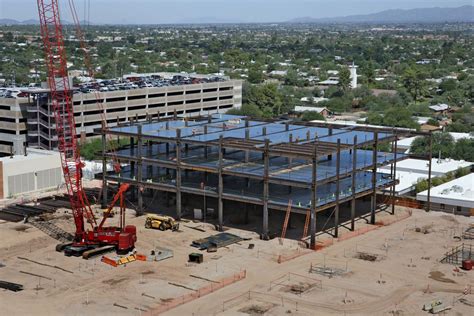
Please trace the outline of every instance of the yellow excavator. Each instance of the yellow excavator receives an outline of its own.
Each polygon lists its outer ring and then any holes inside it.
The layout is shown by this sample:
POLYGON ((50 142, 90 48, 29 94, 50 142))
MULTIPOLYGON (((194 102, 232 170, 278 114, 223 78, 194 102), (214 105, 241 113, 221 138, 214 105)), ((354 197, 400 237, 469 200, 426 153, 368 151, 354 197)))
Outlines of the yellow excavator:
POLYGON ((158 229, 162 231, 164 231, 170 229, 173 231, 175 231, 179 230, 179 224, 174 218, 170 216, 151 214, 147 214, 146 220, 145 223, 145 228, 149 229, 153 228, 154 229, 158 229))

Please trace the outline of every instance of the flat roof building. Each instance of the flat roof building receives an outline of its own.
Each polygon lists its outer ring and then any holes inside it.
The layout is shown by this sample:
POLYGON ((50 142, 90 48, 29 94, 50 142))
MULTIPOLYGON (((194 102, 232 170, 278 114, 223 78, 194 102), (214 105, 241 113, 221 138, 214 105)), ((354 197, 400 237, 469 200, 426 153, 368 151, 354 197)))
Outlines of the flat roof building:
POLYGON ((13 198, 19 195, 58 188, 63 182, 62 170, 61 165, 61 160, 59 152, 28 148, 25 155, 19 155, 4 157, 0 158, 0 173, 1 177, 0 188, 0 199, 13 198))
MULTIPOLYGON (((474 216, 474 173, 470 173, 470 174, 435 187, 431 189, 431 195, 432 209, 457 214, 469 216, 474 216)), ((427 201, 428 191, 424 191, 417 194, 417 200, 425 202, 427 201)))

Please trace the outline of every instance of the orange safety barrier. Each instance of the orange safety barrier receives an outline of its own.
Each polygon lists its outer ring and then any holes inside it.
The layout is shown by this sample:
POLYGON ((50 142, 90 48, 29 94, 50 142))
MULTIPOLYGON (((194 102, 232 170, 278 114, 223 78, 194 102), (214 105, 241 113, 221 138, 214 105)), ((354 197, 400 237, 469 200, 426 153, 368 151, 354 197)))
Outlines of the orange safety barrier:
POLYGON ((186 294, 168 301, 161 304, 157 307, 150 310, 147 313, 143 314, 149 316, 154 315, 158 315, 165 312, 184 304, 214 292, 226 286, 230 285, 243 279, 246 277, 246 269, 229 277, 222 279, 215 283, 214 282, 197 290, 193 293, 186 294))
POLYGON ((116 267, 118 266, 117 261, 111 259, 105 256, 102 256, 101 259, 102 262, 110 265, 116 267))
POLYGON ((310 251, 303 251, 299 249, 297 249, 293 254, 287 255, 278 255, 277 259, 277 263, 281 264, 281 263, 289 261, 304 255, 311 253, 310 251))
POLYGON ((143 261, 147 261, 147 256, 142 254, 137 254, 135 255, 136 259, 136 260, 143 261))

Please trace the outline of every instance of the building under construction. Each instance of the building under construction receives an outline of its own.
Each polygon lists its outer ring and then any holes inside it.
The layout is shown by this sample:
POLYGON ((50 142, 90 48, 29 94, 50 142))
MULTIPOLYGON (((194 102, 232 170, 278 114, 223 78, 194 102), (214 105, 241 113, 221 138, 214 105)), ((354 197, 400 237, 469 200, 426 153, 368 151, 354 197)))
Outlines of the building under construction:
MULTIPOLYGON (((394 214, 394 194, 396 163, 408 156, 397 152, 397 139, 417 132, 401 129, 386 129, 354 126, 336 126, 285 121, 257 121, 244 117, 221 114, 215 114, 210 116, 190 119, 174 117, 167 120, 150 119, 146 122, 127 124, 95 131, 102 134, 103 144, 103 175, 104 189, 111 183, 129 183, 134 186, 132 193, 139 212, 143 212, 143 196, 148 193, 163 194, 168 202, 177 207, 175 215, 178 219, 197 207, 205 210, 202 215, 204 219, 214 221, 220 231, 227 222, 225 217, 232 213, 248 213, 250 209, 262 218, 261 226, 256 223, 262 238, 266 239, 278 233, 269 230, 269 216, 275 213, 284 214, 301 214, 303 235, 312 248, 316 248, 316 235, 324 231, 327 225, 321 225, 317 215, 326 212, 326 219, 331 221, 331 234, 337 237, 341 227, 354 231, 354 223, 360 213, 357 209, 359 201, 364 201, 363 217, 371 224, 376 224, 376 214, 383 205, 385 210, 394 214), (107 152, 105 141, 116 138, 129 140, 130 145, 122 149, 107 152), (122 162, 121 171, 106 172, 107 165, 113 160, 122 162), (378 173, 377 168, 391 165, 391 173, 378 173), (208 205, 216 206, 209 215, 208 205)), ((104 190, 103 203, 107 201, 107 190, 104 190)), ((288 215, 281 226, 286 226, 288 215)))

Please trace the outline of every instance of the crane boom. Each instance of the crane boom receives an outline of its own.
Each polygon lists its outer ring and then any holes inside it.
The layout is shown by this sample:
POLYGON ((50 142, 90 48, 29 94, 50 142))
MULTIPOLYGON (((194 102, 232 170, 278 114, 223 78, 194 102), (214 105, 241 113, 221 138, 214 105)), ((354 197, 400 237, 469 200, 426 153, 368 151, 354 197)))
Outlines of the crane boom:
POLYGON ((48 73, 48 81, 51 97, 51 103, 55 118, 56 130, 58 138, 58 149, 60 153, 63 173, 76 227, 75 239, 73 243, 65 248, 61 247, 56 249, 63 249, 66 255, 82 255, 87 258, 95 252, 100 252, 101 246, 109 247, 113 246, 120 251, 127 251, 134 248, 136 237, 136 227, 132 225, 125 226, 124 205, 124 195, 129 186, 125 184, 121 186, 106 214, 100 224, 98 225, 82 184, 82 172, 83 164, 81 159, 76 137, 76 129, 72 98, 72 91, 67 70, 67 64, 62 25, 60 19, 58 0, 37 0, 41 29, 41 33, 44 47, 46 64, 48 73), (121 203, 120 227, 102 227, 105 221, 114 205, 119 199, 121 203), (84 218, 89 222, 93 230, 85 230, 84 218))
POLYGON ((48 82, 51 93, 51 102, 55 118, 56 130, 58 137, 58 148, 61 155, 62 168, 67 189, 74 217, 76 228, 76 240, 83 240, 84 236, 84 216, 93 227, 97 225, 96 221, 82 185, 82 170, 83 165, 80 159, 80 155, 77 144, 75 122, 73 109, 71 89, 67 71, 67 63, 63 35, 62 25, 60 19, 58 0, 53 0, 47 1, 41 0, 37 0, 41 27, 41 31, 46 59, 46 63, 48 74, 48 82))

